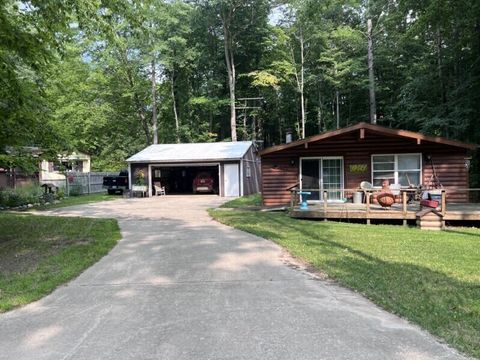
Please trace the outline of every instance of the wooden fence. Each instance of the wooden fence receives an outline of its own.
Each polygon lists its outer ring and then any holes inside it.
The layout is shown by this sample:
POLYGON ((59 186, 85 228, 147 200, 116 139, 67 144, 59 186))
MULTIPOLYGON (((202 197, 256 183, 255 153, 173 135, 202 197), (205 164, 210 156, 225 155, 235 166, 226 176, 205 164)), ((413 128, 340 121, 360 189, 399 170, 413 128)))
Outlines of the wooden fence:
POLYGON ((100 193, 106 191, 103 188, 103 176, 114 176, 119 174, 116 172, 92 172, 88 173, 72 172, 68 172, 66 178, 67 179, 55 180, 45 180, 40 183, 49 183, 64 189, 66 196, 87 194, 100 193))

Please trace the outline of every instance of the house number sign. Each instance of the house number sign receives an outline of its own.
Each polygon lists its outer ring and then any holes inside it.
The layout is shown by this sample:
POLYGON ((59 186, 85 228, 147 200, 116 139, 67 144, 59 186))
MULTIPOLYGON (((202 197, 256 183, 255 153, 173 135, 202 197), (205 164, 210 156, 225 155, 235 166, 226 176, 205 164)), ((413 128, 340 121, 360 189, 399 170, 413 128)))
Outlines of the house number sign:
POLYGON ((350 164, 349 167, 350 173, 355 173, 357 174, 362 173, 366 173, 368 170, 368 165, 366 164, 350 164))

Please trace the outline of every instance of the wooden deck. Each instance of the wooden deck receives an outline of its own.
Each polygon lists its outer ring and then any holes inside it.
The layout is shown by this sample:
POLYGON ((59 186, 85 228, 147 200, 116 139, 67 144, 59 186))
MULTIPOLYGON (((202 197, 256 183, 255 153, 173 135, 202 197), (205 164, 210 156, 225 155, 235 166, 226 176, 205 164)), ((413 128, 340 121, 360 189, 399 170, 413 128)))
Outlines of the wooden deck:
MULTIPOLYGON (((394 204, 390 209, 385 209, 378 205, 371 204, 367 210, 367 204, 339 203, 328 203, 326 208, 322 202, 315 204, 309 204, 309 210, 301 210, 297 205, 290 210, 290 216, 295 218, 312 219, 346 219, 385 220, 415 220, 417 212, 421 210, 419 204, 408 204, 405 212, 401 204, 394 204)), ((445 210, 444 221, 480 221, 480 204, 452 204, 446 204, 445 210)))

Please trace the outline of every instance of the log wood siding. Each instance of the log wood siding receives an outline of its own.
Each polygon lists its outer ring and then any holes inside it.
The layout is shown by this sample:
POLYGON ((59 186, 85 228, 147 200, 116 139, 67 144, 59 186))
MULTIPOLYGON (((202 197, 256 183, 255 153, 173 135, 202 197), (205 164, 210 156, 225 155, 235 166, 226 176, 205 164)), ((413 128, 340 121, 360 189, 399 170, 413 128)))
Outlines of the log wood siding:
MULTIPOLYGON (((427 155, 431 155, 439 180, 445 188, 467 188, 469 183, 467 170, 464 163, 467 153, 467 149, 445 144, 422 141, 418 144, 416 139, 388 136, 366 130, 364 139, 360 139, 358 131, 351 132, 308 144, 308 148, 301 144, 274 152, 267 152, 262 155, 262 195, 265 206, 289 204, 290 192, 286 189, 299 181, 299 162, 301 157, 342 156, 344 160, 344 170, 345 188, 353 189, 358 187, 361 181, 371 181, 371 154, 382 154, 421 153, 423 161, 423 184, 426 185, 429 181, 433 172, 431 164, 427 159, 427 155), (351 164, 367 164, 367 171, 361 174, 348 172, 351 164)), ((468 202, 468 193, 452 191, 447 196, 449 202, 468 202)))

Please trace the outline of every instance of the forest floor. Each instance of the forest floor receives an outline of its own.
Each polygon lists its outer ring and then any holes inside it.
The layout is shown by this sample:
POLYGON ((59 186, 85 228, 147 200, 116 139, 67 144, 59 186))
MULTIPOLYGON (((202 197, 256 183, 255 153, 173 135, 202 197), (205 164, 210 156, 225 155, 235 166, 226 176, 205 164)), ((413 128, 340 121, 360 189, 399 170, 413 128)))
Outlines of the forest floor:
POLYGON ((238 206, 256 205, 259 200, 255 197, 235 201, 231 206, 227 202, 222 209, 210 210, 210 214, 218 221, 244 231, 272 240, 285 248, 294 256, 306 262, 318 271, 346 286, 359 292, 380 306, 417 324, 462 351, 480 358, 480 271, 478 265, 480 261, 480 229, 470 228, 451 228, 442 232, 431 232, 391 225, 370 225, 333 222, 322 222, 292 219, 287 214, 251 211, 242 211, 238 206), (225 211, 227 207, 232 207, 231 211, 225 211))
POLYGON ((50 217, 22 214, 0 214, 0 313, 38 299, 53 291, 56 287, 75 277, 102 257, 114 246, 121 237, 118 225, 115 220, 105 219, 50 217))

